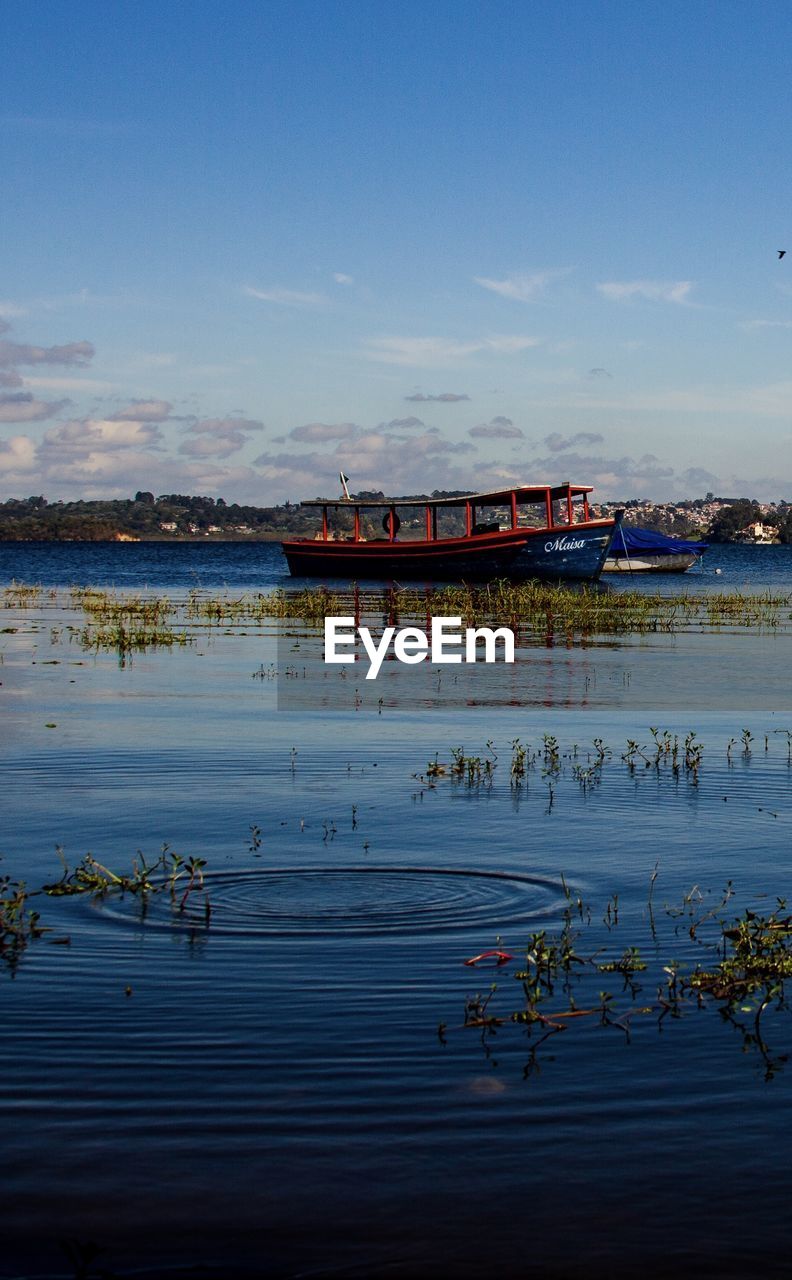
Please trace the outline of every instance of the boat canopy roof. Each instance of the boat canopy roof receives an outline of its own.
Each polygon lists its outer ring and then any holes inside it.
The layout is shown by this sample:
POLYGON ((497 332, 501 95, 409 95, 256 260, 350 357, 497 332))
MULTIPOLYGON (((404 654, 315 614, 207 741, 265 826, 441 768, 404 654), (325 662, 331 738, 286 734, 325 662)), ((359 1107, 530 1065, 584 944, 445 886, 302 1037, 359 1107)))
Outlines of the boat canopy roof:
POLYGON ((658 532, 647 530, 635 526, 623 525, 616 532, 610 554, 615 558, 625 553, 630 554, 650 553, 655 555, 689 553, 701 554, 708 549, 708 543, 674 538, 658 532))
POLYGON ((382 498, 359 499, 355 498, 320 498, 302 501, 300 505, 306 507, 390 508, 395 507, 463 507, 469 503, 476 505, 495 505, 511 502, 513 494, 518 504, 523 503, 544 502, 549 495, 551 501, 586 495, 592 491, 593 486, 581 486, 565 483, 558 485, 548 485, 516 486, 493 491, 464 494, 452 497, 382 498))

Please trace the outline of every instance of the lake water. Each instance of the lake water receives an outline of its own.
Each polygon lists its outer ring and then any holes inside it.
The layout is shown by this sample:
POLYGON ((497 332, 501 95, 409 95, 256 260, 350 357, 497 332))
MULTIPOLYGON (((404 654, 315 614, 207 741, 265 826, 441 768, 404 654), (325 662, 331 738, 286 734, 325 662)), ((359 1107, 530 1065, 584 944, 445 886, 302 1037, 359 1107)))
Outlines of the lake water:
MULTIPOLYGON (((38 897, 34 902, 50 932, 1 969, 0 1107, 4 1157, 0 1275, 467 1277, 787 1276, 792 1163, 785 1137, 791 1109, 790 1013, 768 1007, 758 1040, 752 1013, 726 1019, 714 1002, 661 1016, 657 993, 671 965, 714 964, 713 916, 770 910, 789 893, 792 786, 788 626, 615 638, 521 649, 515 668, 479 666, 460 675, 390 664, 375 683, 324 668, 310 627, 293 620, 192 628, 192 644, 119 656, 83 645, 84 617, 64 589, 78 582, 160 592, 267 590, 286 581, 279 548, 266 544, 0 545, 0 578, 60 588, 0 614, 2 872, 34 889, 62 875, 56 844, 72 868, 88 852, 117 873, 163 846, 205 859, 210 920, 197 891, 180 912, 168 896, 38 897), (549 1037, 508 1018, 524 1006, 521 972, 534 934, 560 931, 571 913, 581 963, 571 991, 581 1016, 549 1037), (658 755, 651 729, 700 744, 700 764, 658 755), (619 974, 596 968, 637 945, 647 966, 629 991, 619 974), (463 963, 492 948, 514 957, 499 967, 463 963), (485 1001, 498 1026, 464 1025, 485 1001), (528 750, 524 776, 511 777, 516 740, 528 750), (455 776, 453 749, 478 762, 455 776)), ((712 548, 703 573, 661 580, 663 591, 792 592, 792 548, 712 548)), ((545 1012, 569 1009, 561 980, 545 1012)))
MULTIPOLYGON (((163 590, 197 588, 262 589, 291 582, 279 543, 163 542, 118 543, 23 543, 0 542, 0 583, 19 581, 65 586, 89 583, 137 591, 148 586, 163 590)), ((625 573, 603 575, 602 582, 615 589, 636 589, 675 593, 682 590, 753 591, 788 585, 792 577, 792 546, 712 545, 697 567, 682 575, 629 574, 625 573)))

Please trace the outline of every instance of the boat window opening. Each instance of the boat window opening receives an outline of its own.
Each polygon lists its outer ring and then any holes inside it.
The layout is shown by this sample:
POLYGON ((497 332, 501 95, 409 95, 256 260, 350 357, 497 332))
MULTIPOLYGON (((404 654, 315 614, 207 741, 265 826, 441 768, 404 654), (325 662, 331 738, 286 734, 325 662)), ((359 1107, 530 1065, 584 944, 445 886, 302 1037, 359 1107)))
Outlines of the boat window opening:
POLYGON ((503 529, 511 529, 511 509, 503 504, 477 504, 474 508, 474 517, 472 532, 477 534, 498 532, 503 529))
POLYGON ((401 506, 397 503, 390 507, 381 507, 367 510, 361 521, 361 540, 380 542, 395 541, 399 542, 425 540, 427 536, 426 515, 424 508, 408 506, 401 506))
POLYGON ((337 541, 349 541, 354 540, 355 518, 355 508, 336 507, 331 514, 331 527, 337 541))
POLYGON ((433 509, 433 517, 436 529, 435 538, 440 540, 465 536, 465 508, 461 506, 455 507, 451 506, 445 507, 440 506, 433 509))
POLYGON ((585 494, 574 494, 572 497, 572 523, 579 523, 589 519, 587 498, 585 494))
POLYGON ((523 503, 517 504, 517 527, 543 528, 547 525, 545 501, 537 502, 523 503))
POLYGON ((404 507, 396 505, 396 513, 400 523, 398 531, 398 538, 399 542, 424 540, 426 536, 426 525, 425 510, 419 507, 404 507))

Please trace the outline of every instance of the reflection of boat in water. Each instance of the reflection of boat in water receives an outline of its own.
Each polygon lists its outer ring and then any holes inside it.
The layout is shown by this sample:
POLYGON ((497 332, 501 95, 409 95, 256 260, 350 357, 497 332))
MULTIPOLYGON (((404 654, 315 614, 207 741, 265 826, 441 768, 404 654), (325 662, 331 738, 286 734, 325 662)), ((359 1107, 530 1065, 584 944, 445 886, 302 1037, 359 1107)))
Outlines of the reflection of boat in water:
POLYGON ((498 578, 597 581, 621 517, 597 518, 591 514, 588 497, 592 487, 567 484, 551 486, 521 486, 483 493, 403 500, 374 496, 367 498, 317 499, 300 505, 321 509, 322 527, 315 537, 286 540, 282 543, 291 574, 298 576, 432 581, 491 580, 498 578))
POLYGON ((621 524, 617 530, 603 568, 605 572, 625 571, 684 572, 698 560, 708 548, 708 543, 682 540, 659 533, 621 524))

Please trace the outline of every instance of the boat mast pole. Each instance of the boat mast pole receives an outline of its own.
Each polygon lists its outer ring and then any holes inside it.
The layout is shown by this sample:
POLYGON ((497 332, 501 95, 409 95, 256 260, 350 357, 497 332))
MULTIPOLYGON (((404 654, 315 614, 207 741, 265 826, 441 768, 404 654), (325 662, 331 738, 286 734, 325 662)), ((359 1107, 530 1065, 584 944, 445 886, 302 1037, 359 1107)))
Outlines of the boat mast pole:
POLYGON ((517 498, 516 491, 512 491, 511 496, 511 526, 512 530, 516 529, 518 524, 517 507, 517 498))
POLYGON ((324 541, 328 541, 328 520, 327 507, 326 505, 322 507, 322 537, 324 541))

